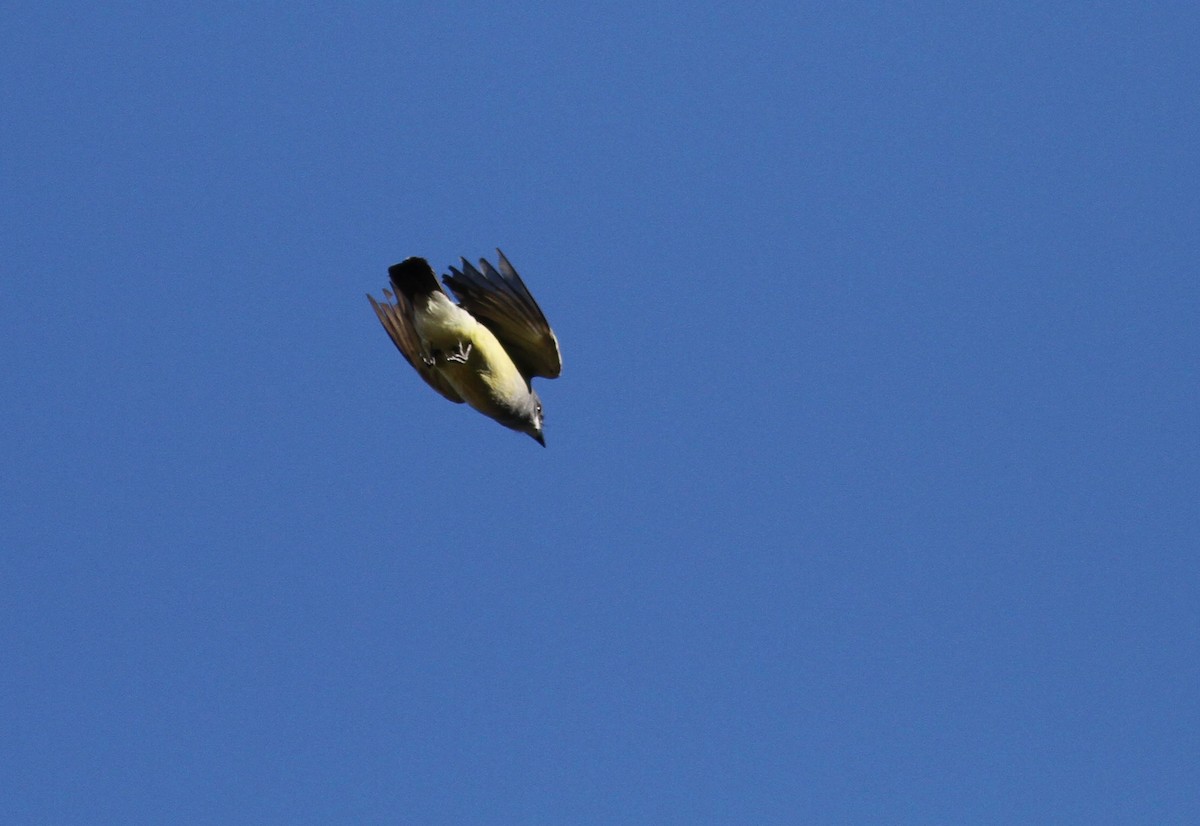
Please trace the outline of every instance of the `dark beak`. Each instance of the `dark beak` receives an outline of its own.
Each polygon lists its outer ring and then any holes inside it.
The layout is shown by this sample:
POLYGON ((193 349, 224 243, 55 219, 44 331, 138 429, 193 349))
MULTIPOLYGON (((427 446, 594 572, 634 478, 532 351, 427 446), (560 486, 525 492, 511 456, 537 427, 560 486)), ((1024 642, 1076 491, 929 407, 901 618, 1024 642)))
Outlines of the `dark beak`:
POLYGON ((545 444, 544 435, 540 432, 535 434, 531 434, 534 439, 545 448, 545 444))

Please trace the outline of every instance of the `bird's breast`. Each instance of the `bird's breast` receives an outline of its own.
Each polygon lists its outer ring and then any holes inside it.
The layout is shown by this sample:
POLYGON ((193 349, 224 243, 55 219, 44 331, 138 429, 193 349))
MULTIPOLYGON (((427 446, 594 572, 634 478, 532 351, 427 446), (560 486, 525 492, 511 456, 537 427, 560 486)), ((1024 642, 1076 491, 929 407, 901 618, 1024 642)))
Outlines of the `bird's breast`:
POLYGON ((428 352, 435 355, 437 369, 468 404, 487 415, 494 415, 497 410, 510 408, 516 400, 525 398, 529 392, 528 384, 500 342, 491 331, 459 306, 452 303, 444 295, 432 294, 428 302, 414 313, 414 326, 428 352), (467 354, 465 361, 446 357, 465 350, 467 354))

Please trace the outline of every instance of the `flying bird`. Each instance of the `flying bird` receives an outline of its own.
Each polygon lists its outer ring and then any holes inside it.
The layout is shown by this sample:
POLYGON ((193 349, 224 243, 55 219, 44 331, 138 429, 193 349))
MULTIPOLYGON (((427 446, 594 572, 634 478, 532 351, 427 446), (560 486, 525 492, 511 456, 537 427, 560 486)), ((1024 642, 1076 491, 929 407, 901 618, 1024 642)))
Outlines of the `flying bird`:
POLYGON ((535 300, 503 253, 498 250, 498 270, 482 258, 478 270, 463 257, 461 270, 452 267, 443 280, 460 303, 453 303, 425 258, 410 257, 388 269, 393 291, 384 289, 384 303, 367 296, 383 326, 405 359, 432 388, 454 403, 465 403, 506 427, 527 434, 544 446, 542 402, 530 385, 533 377, 558 378, 562 365, 558 341, 535 300))

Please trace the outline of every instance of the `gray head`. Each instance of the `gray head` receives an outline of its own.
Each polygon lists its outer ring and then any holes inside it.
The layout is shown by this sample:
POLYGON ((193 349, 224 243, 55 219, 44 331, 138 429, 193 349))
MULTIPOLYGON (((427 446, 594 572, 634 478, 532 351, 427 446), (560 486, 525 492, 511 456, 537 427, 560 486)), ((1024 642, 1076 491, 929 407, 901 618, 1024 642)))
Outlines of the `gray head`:
POLYGON ((544 415, 541 401, 537 394, 531 390, 529 397, 529 402, 522 420, 524 425, 519 429, 529 435, 545 448, 545 443, 543 431, 544 415))
POLYGON ((544 447, 543 424, 544 419, 541 400, 533 390, 516 398, 505 399, 484 411, 489 416, 510 429, 527 434, 544 447))

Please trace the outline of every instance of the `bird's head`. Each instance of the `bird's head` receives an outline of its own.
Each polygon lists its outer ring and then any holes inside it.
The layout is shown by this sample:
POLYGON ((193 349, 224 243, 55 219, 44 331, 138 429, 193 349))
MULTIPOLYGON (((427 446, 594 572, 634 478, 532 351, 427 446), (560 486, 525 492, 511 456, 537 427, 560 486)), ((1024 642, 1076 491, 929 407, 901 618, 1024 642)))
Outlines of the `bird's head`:
POLYGON ((542 403, 536 392, 531 391, 518 399, 510 399, 502 407, 489 412, 489 415, 510 429, 527 434, 544 447, 543 425, 544 421, 542 403))
POLYGON ((545 448, 545 442, 543 432, 544 415, 541 401, 536 393, 531 393, 532 404, 527 414, 522 431, 527 433, 540 444, 545 448))
POLYGON ((544 415, 541 401, 535 392, 531 392, 517 404, 514 409, 510 409, 510 414, 501 419, 502 423, 514 430, 527 434, 544 447, 545 445, 543 430, 544 415))

